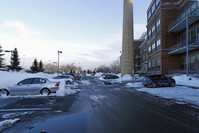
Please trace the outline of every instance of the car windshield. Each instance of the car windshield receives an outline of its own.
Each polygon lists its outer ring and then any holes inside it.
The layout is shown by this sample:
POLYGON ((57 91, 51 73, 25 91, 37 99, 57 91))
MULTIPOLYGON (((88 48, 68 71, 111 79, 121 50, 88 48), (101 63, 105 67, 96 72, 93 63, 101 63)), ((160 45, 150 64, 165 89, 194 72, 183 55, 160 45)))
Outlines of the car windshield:
POLYGON ((199 133, 199 0, 0 0, 0 133, 199 133))

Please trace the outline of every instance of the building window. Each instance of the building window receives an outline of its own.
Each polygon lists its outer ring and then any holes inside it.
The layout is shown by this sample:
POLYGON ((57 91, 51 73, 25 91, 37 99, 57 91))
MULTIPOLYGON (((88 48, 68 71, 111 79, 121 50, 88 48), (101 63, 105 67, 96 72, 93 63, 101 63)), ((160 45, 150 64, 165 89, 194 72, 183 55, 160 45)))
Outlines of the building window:
POLYGON ((159 38, 157 41, 157 51, 161 50, 160 49, 161 41, 159 38))
POLYGON ((155 9, 155 2, 152 7, 152 15, 154 13, 155 9))
POLYGON ((151 28, 148 32, 149 40, 151 37, 151 28))
POLYGON ((151 60, 148 60, 148 71, 151 71, 151 60))
POLYGON ((197 7, 196 3, 195 1, 191 7, 191 12, 193 12, 197 7))
POLYGON ((157 33, 160 29, 160 19, 158 19, 157 23, 156 21, 157 33))
POLYGON ((190 41, 191 43, 195 43, 196 41, 196 29, 195 29, 191 31, 191 36, 190 41))
POLYGON ((195 56, 197 57, 196 58, 197 70, 199 73, 199 54, 195 56))
POLYGON ((156 6, 159 6, 160 2, 160 0, 156 0, 156 6))
POLYGON ((157 64, 156 71, 160 71, 160 56, 157 56, 157 64))
POLYGON ((155 43, 153 43, 152 46, 152 53, 155 53, 155 43))
POLYGON ((180 62, 180 68, 183 72, 185 69, 185 58, 183 57, 181 57, 180 62))
POLYGON ((149 56, 151 53, 151 45, 150 47, 149 45, 148 50, 149 56))
POLYGON ((156 61, 154 57, 152 60, 152 64, 151 62, 152 66, 152 69, 151 67, 152 71, 155 71, 155 61, 156 61))
POLYGON ((190 8, 187 8, 186 12, 186 16, 188 16, 190 13, 190 8))
POLYGON ((190 70, 196 71, 195 70, 195 56, 191 56, 190 59, 190 70))
POLYGON ((156 35, 155 34, 155 24, 152 28, 152 36, 156 35))
POLYGON ((149 10, 148 15, 148 21, 151 17, 151 10, 149 10))

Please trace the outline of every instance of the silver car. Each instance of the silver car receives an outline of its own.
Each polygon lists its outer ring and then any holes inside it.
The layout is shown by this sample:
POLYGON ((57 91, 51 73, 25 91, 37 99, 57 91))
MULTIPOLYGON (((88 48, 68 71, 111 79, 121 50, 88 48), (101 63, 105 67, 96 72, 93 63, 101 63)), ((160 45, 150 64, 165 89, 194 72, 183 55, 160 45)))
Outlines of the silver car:
POLYGON ((26 79, 25 79, 21 81, 16 85, 13 87, 0 89, 0 96, 17 95, 33 95, 37 94, 48 95, 51 93, 55 93, 59 88, 59 82, 52 82, 45 78, 28 78, 26 79))
POLYGON ((60 81, 58 80, 62 79, 65 80, 66 85, 67 84, 71 84, 74 83, 74 77, 70 75, 59 75, 61 76, 57 76, 52 79, 60 81))

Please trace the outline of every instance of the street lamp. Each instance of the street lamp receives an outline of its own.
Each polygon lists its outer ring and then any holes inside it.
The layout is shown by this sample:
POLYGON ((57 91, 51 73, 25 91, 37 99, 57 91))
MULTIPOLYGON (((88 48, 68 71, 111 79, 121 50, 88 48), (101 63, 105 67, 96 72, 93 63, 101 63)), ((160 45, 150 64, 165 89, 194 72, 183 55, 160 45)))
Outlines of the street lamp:
POLYGON ((59 54, 63 52, 62 51, 58 51, 58 56, 57 69, 57 75, 59 72, 59 54))
POLYGON ((4 52, 9 53, 11 53, 11 61, 12 59, 12 54, 13 50, 4 50, 4 52))
POLYGON ((3 50, 1 44, 0 45, 0 53, 4 51, 3 50))

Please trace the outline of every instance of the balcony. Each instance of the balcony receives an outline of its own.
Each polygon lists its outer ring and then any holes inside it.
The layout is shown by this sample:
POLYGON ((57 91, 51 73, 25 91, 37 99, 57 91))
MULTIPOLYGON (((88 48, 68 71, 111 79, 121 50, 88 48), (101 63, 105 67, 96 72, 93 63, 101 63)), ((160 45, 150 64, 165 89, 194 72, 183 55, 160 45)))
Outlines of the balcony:
MULTIPOLYGON (((170 48, 169 49, 169 54, 180 54, 185 53, 187 48, 186 43, 186 41, 182 41, 184 42, 181 42, 175 45, 170 48)), ((197 41, 191 41, 189 44, 189 51, 190 51, 194 50, 199 49, 199 42, 197 41)))
MULTIPOLYGON (((178 32, 183 30, 186 29, 186 20, 187 16, 181 17, 180 15, 169 27, 169 32, 178 32)), ((199 20, 199 8, 197 8, 194 10, 188 15, 189 19, 188 24, 189 26, 193 24, 199 20)))

